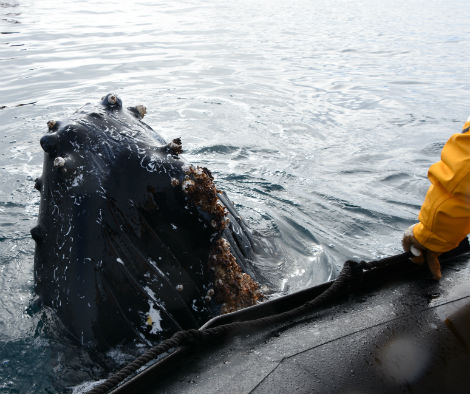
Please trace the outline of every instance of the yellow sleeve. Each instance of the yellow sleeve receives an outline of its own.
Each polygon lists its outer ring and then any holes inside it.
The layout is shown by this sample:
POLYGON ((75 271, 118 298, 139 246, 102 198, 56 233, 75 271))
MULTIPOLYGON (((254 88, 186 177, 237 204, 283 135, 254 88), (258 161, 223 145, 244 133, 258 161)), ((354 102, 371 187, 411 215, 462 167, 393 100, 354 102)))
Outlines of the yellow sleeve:
POLYGON ((460 134, 454 134, 446 143, 441 154, 441 160, 430 167, 428 177, 431 182, 419 215, 419 222, 413 229, 414 236, 421 245, 430 250, 439 253, 448 251, 456 247, 470 231, 470 124, 468 120, 464 126, 464 132, 460 134))

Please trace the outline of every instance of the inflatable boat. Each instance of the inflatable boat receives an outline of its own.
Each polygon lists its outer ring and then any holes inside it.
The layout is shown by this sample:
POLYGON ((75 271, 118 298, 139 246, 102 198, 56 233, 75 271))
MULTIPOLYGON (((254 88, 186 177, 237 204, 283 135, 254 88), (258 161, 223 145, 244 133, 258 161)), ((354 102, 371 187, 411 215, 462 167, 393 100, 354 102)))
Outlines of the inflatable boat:
MULTIPOLYGON (((441 256, 443 279, 435 282, 427 270, 408 261, 366 273, 358 286, 341 299, 289 320, 257 330, 226 337, 210 345, 178 348, 108 392, 114 394, 143 393, 153 394, 262 393, 422 393, 470 393, 469 363, 470 321, 470 257, 468 239, 450 254, 441 256)), ((308 289, 210 320, 200 329, 205 329, 233 322, 257 319, 298 307, 325 291, 333 282, 308 289)))

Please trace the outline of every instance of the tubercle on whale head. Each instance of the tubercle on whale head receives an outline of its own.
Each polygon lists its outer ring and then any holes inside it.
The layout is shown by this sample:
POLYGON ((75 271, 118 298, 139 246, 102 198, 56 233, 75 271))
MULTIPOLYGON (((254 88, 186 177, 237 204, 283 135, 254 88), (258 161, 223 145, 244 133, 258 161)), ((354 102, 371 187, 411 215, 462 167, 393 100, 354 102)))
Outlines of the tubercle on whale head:
POLYGON ((63 157, 59 156, 55 157, 53 162, 53 166, 57 168, 63 168, 65 165, 65 159, 63 157))
POLYGON ((48 130, 51 132, 56 131, 57 131, 60 126, 60 122, 58 122, 54 120, 49 120, 47 123, 48 130))
POLYGON ((34 188, 39 191, 41 191, 42 187, 42 179, 38 177, 38 178, 35 179, 35 181, 34 188))
POLYGON ((57 134, 58 133, 50 133, 52 134, 47 134, 43 136, 40 140, 40 144, 43 150, 47 153, 51 154, 55 154, 56 153, 59 142, 59 138, 57 134))
POLYGON ((114 93, 110 93, 103 97, 102 98, 102 105, 108 108, 109 109, 119 109, 119 111, 122 107, 122 100, 114 93))
POLYGON ((167 146, 169 151, 174 155, 178 155, 183 153, 181 138, 174 138, 167 146))
POLYGON ((31 235, 34 241, 36 241, 36 243, 40 243, 44 238, 44 232, 43 228, 39 225, 37 225, 30 230, 31 235))
POLYGON ((146 106, 142 105, 137 105, 133 107, 127 107, 128 110, 138 119, 143 119, 146 113, 147 113, 147 109, 146 106))

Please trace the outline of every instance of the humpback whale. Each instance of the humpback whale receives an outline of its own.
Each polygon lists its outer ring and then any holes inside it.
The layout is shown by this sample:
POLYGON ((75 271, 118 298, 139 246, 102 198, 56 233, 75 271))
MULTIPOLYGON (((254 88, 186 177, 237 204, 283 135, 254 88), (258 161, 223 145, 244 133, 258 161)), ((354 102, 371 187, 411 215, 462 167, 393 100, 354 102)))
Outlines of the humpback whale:
POLYGON ((30 231, 35 242, 34 287, 42 305, 53 309, 69 336, 85 346, 104 349, 129 341, 152 343, 167 337, 177 330, 198 327, 209 318, 257 303, 263 296, 256 278, 255 256, 256 242, 252 233, 225 193, 216 188, 212 174, 208 169, 192 165, 183 159, 181 140, 177 138, 168 143, 142 119, 147 111, 143 105, 125 108, 119 96, 109 93, 95 104, 87 104, 74 113, 68 121, 48 121, 48 132, 39 140, 44 153, 43 172, 34 185, 41 195, 37 226, 30 231))

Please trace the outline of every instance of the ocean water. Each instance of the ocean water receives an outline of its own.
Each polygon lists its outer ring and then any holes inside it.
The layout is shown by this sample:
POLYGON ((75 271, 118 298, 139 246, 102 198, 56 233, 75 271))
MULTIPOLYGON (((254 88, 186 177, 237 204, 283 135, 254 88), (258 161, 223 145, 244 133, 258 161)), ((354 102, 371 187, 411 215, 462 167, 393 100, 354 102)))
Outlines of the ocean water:
POLYGON ((144 120, 168 140, 181 136, 186 160, 212 170, 218 187, 226 192, 252 227, 274 242, 282 253, 277 261, 261 262, 283 292, 290 292, 334 278, 346 258, 369 259, 399 253, 402 231, 415 221, 428 186, 427 167, 439 159, 440 150, 451 133, 459 132, 470 111, 469 25, 470 7, 467 1, 375 0, 219 1, 67 1, 2 0, 0 4, 0 393, 44 393, 69 391, 83 382, 97 380, 133 356, 117 348, 106 355, 92 354, 66 343, 56 335, 57 324, 51 311, 33 311, 33 243, 28 232, 37 221, 39 195, 32 187, 41 170, 43 153, 39 144, 48 120, 65 118, 87 102, 95 102, 108 92, 116 92, 126 105, 145 104, 149 110, 144 120))

